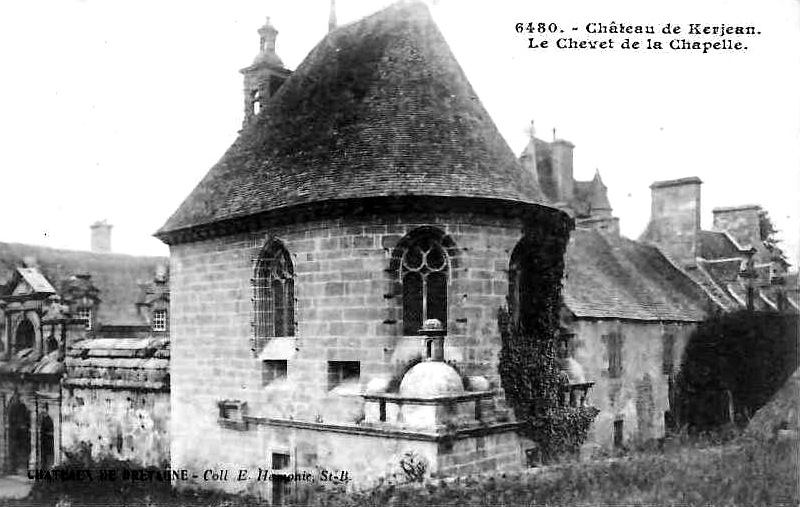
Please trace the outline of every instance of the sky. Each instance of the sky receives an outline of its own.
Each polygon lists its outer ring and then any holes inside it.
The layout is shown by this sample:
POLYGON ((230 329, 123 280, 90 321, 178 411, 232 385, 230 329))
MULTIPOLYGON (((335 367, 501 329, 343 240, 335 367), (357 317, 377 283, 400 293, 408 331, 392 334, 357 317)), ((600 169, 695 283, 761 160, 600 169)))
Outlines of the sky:
MULTIPOLYGON (((515 154, 524 148, 531 119, 535 121, 538 136, 550 140, 552 129, 575 144, 575 178, 588 181, 599 169, 624 235, 636 239, 648 223, 651 182, 696 175, 702 179, 703 227, 711 228, 712 207, 760 203, 774 220, 793 265, 800 264, 800 4, 795 0, 759 2, 725 0, 650 2, 629 1, 439 0, 427 2, 440 28, 481 100, 515 154), (697 51, 529 49, 528 34, 515 32, 517 22, 555 23, 575 39, 587 39, 586 23, 673 24, 754 25, 762 33, 746 39, 747 50, 703 53, 697 51)), ((288 68, 295 68, 326 33, 330 0, 256 1, 122 0, 3 0, 0 4, 0 200, 0 241, 29 243, 69 249, 89 249, 89 224, 104 219, 114 225, 112 242, 115 252, 168 256, 168 248, 152 236, 235 139, 243 116, 242 70, 258 52, 258 29, 268 15, 279 31, 277 51, 288 68)), ((343 25, 391 3, 385 0, 337 0, 337 19, 343 25)), ((614 36, 618 45, 626 36, 614 36)))

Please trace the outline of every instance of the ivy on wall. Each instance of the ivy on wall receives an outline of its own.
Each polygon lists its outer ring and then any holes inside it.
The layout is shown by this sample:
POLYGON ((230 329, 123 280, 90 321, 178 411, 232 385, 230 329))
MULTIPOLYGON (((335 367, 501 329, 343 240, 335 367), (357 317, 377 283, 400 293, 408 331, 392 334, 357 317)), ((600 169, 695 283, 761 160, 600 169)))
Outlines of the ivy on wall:
POLYGON ((498 320, 502 341, 499 366, 501 381, 508 401, 521 425, 520 432, 526 437, 536 442, 545 461, 552 461, 562 455, 575 453, 586 438, 590 426, 599 411, 593 407, 570 407, 561 405, 561 393, 567 382, 560 369, 557 352, 564 256, 571 226, 571 219, 560 213, 540 211, 529 220, 523 238, 512 253, 512 263, 515 267, 509 284, 516 288, 509 298, 509 307, 516 310, 512 312, 502 308, 498 312, 498 320))

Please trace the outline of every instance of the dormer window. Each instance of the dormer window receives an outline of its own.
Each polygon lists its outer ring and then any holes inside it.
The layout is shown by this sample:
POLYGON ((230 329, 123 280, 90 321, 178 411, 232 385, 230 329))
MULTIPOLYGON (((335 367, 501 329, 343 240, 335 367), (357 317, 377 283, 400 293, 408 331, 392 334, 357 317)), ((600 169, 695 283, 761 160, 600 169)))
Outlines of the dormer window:
POLYGON ((85 325, 85 329, 89 332, 92 328, 92 309, 84 307, 85 308, 79 308, 76 315, 77 319, 83 320, 85 325))
POLYGON ((166 331, 167 327, 167 310, 154 310, 152 317, 152 327, 153 331, 166 331))

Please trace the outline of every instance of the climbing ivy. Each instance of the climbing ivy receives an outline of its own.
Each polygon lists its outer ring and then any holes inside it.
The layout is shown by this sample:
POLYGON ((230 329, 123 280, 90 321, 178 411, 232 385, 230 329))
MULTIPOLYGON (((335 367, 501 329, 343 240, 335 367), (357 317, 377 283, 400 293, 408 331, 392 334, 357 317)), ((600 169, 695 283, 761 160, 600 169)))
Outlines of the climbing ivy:
POLYGON ((498 310, 498 320, 502 341, 499 366, 501 381, 508 401, 520 423, 520 432, 538 444, 544 461, 551 461, 562 455, 575 453, 586 438, 590 426, 599 411, 593 407, 573 407, 561 406, 561 397, 566 381, 559 367, 557 343, 565 251, 571 225, 570 220, 562 215, 544 215, 531 219, 523 237, 511 256, 517 270, 514 283, 519 285, 520 301, 509 301, 509 306, 518 310, 513 315, 504 308, 498 310))

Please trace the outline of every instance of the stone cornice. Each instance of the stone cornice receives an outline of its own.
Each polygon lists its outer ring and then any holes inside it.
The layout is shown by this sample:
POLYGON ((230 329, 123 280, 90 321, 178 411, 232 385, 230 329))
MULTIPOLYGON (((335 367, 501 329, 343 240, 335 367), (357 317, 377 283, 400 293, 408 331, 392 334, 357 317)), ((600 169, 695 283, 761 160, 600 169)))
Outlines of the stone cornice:
POLYGON ((506 422, 483 425, 439 432, 433 431, 423 431, 383 426, 373 426, 333 423, 323 423, 280 418, 261 417, 245 415, 241 419, 247 424, 278 427, 284 427, 316 431, 342 433, 356 435, 435 442, 481 436, 518 430, 519 422, 506 422))
POLYGON ((176 230, 158 232, 153 235, 168 245, 174 245, 242 233, 256 232, 267 228, 289 224, 345 217, 363 217, 399 213, 438 213, 459 212, 511 218, 524 218, 542 210, 558 213, 564 213, 545 205, 498 199, 463 197, 433 196, 388 196, 357 199, 346 199, 318 202, 256 214, 238 217, 176 230))

